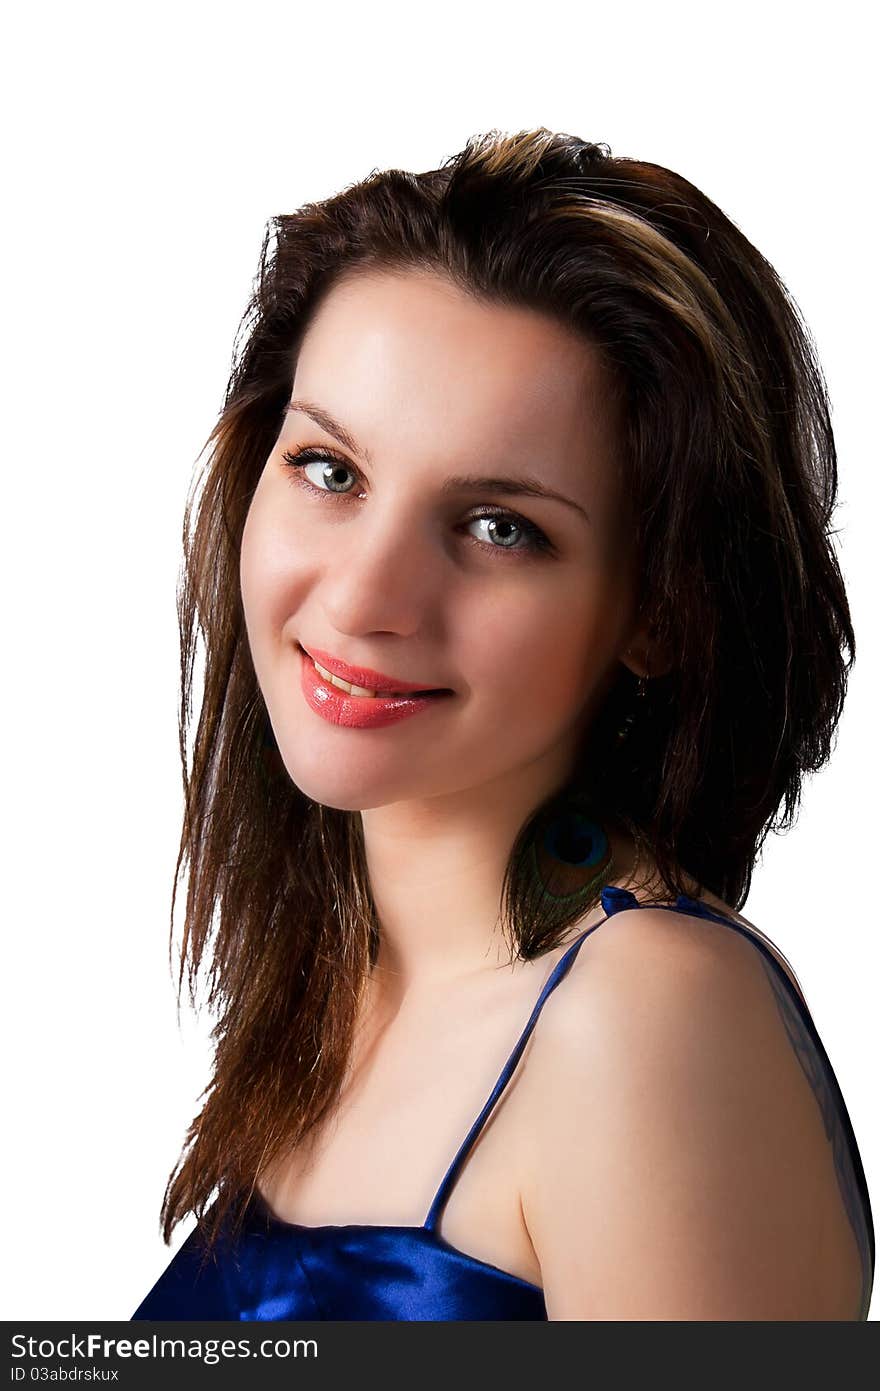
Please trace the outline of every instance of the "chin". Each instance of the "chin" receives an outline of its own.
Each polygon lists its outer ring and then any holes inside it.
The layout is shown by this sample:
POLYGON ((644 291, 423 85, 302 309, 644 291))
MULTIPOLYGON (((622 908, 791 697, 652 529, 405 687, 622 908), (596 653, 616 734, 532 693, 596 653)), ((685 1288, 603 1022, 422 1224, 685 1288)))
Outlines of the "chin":
POLYGON ((292 782, 310 800, 329 808, 352 812, 363 811, 393 803, 407 796, 405 791, 391 788, 387 782, 364 774, 357 776, 351 767, 339 768, 336 776, 329 760, 316 766, 308 760, 302 761, 286 757, 281 749, 282 760, 292 782))

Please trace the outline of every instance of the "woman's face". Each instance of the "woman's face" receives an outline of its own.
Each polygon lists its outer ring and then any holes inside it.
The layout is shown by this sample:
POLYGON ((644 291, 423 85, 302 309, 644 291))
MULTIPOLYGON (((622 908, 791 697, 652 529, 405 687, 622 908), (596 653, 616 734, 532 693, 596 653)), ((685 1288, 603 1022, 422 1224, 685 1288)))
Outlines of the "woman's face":
POLYGON ((554 791, 620 659, 641 671, 629 562, 617 538, 620 502, 613 455, 615 419, 606 379, 594 350, 570 329, 536 311, 474 301, 439 273, 375 271, 346 276, 328 292, 303 338, 282 430, 260 477, 243 530, 240 578, 250 651, 284 763, 294 783, 311 799, 336 808, 362 810, 400 801, 513 788, 521 777, 554 791), (447 693, 409 702, 348 694, 320 675, 304 650, 391 677, 393 687, 446 688, 447 693))

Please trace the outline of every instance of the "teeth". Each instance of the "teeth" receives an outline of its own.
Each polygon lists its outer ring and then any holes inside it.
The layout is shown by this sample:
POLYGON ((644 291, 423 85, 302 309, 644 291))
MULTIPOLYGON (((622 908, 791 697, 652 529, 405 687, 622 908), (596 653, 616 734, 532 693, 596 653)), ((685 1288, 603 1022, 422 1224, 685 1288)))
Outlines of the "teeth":
MULTIPOLYGON (((362 697, 375 697, 379 694, 377 691, 350 683, 323 668, 316 660, 312 659, 317 670, 323 678, 345 692, 362 697)), ((386 698, 391 696, 408 694, 403 692, 382 691, 381 695, 386 698)))

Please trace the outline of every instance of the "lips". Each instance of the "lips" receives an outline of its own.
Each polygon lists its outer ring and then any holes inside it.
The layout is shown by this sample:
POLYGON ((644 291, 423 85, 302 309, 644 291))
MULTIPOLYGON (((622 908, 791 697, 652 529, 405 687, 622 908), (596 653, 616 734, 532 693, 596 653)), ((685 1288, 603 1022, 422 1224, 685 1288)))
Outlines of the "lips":
POLYGON ((414 691, 405 694, 361 696, 339 688, 329 679, 321 675, 311 655, 298 644, 300 656, 300 682, 303 695, 311 710, 329 724, 354 729, 376 729, 408 719, 420 713, 440 709, 454 693, 448 690, 429 695, 414 691))
POLYGON ((301 650, 333 675, 338 677, 352 685, 371 691, 396 695, 407 694, 427 694, 448 693, 450 689, 430 686, 423 682, 413 682, 378 672, 369 668, 350 665, 329 653, 317 648, 307 649, 300 644, 301 650))

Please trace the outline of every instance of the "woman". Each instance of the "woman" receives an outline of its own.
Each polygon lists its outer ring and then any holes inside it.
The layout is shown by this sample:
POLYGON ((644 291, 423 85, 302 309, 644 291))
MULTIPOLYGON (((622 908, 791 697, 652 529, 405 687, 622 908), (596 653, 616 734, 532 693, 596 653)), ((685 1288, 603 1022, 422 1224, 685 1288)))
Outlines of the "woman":
POLYGON ((216 911, 208 1002, 220 1009, 213 1080, 164 1197, 163 1236, 191 1211, 200 1222, 133 1317, 279 1319, 865 1319, 873 1280, 874 1240, 868 1191, 845 1104, 792 970, 769 940, 739 914, 766 833, 793 820, 803 775, 827 760, 855 648, 846 596, 829 536, 837 469, 827 401, 805 329, 772 268, 713 203, 679 175, 543 129, 474 138, 460 155, 424 175, 389 170, 273 223, 213 448, 182 587, 183 724, 190 708, 196 623, 206 635, 205 691, 192 757, 181 851, 191 862, 181 966, 193 993, 216 911))

